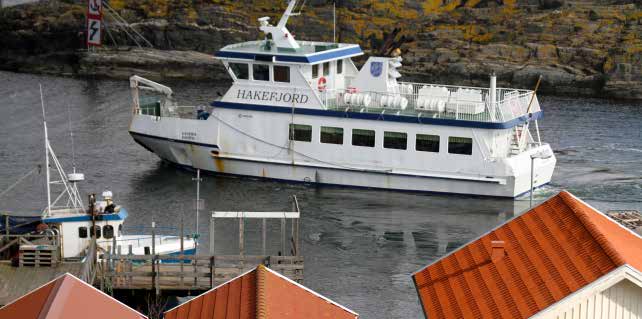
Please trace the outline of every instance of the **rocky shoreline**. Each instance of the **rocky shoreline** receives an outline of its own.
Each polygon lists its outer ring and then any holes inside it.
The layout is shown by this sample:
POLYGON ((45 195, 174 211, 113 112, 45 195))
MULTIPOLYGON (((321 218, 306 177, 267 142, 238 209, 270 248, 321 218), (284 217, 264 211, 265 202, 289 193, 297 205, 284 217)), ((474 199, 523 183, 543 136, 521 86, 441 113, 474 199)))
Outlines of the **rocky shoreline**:
MULTIPOLYGON (((500 86, 532 88, 537 77, 544 76, 540 92, 548 94, 624 99, 642 99, 642 4, 616 3, 599 0, 587 0, 564 4, 555 9, 548 9, 525 2, 504 0, 500 6, 494 1, 467 0, 451 7, 441 2, 431 9, 414 1, 402 1, 402 8, 381 8, 363 1, 346 1, 337 9, 339 41, 360 43, 367 53, 376 52, 390 38, 386 30, 399 27, 402 36, 408 39, 402 46, 404 61, 402 72, 407 80, 452 84, 487 86, 489 73, 497 73, 500 86)), ((156 49, 138 48, 128 36, 124 27, 114 24, 105 38, 107 46, 90 52, 82 48, 84 14, 81 3, 50 1, 44 3, 0 10, 0 69, 21 72, 124 79, 135 73, 152 79, 220 80, 229 78, 212 54, 226 44, 257 39, 256 17, 267 15, 276 17, 281 9, 255 0, 251 12, 244 8, 244 2, 214 1, 218 4, 169 8, 152 16, 146 15, 146 8, 122 4, 119 11, 156 49)), ((307 9, 306 19, 293 19, 291 28, 299 38, 329 40, 327 21, 331 21, 331 7, 319 4, 307 9)), ((112 6, 117 7, 119 2, 111 0, 112 6)))

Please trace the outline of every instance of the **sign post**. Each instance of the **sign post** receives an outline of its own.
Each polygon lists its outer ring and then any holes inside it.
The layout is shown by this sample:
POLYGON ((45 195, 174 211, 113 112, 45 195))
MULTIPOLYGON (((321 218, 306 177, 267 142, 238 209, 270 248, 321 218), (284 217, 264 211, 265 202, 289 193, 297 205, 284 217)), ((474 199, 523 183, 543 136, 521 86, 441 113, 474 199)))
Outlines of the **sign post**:
POLYGON ((88 0, 87 21, 87 47, 89 48, 93 46, 102 46, 102 0, 88 0))

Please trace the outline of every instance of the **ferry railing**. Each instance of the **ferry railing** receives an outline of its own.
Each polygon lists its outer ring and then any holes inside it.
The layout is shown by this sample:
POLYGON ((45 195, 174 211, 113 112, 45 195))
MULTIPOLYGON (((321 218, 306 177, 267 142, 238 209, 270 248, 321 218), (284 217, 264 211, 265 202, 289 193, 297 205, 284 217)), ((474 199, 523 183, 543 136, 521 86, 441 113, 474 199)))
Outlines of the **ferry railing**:
MULTIPOLYGON (((498 88, 495 102, 490 101, 490 93, 488 88, 436 85, 401 82, 397 92, 358 91, 353 89, 328 89, 321 92, 322 98, 327 109, 345 111, 403 115, 409 116, 501 123, 526 115, 533 91, 498 88)), ((530 110, 531 114, 540 110, 536 96, 530 110)))

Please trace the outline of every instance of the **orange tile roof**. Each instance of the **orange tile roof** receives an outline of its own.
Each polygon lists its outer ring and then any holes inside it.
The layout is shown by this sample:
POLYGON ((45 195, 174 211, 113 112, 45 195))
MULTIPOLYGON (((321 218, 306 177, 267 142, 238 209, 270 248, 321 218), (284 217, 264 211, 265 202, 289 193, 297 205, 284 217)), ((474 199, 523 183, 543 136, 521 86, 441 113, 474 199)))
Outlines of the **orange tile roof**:
POLYGON ((642 239, 567 192, 563 191, 522 215, 511 220, 416 273, 413 277, 425 315, 429 319, 446 318, 527 318, 541 311, 620 266, 627 263, 642 272, 642 239), (496 247, 504 246, 493 251, 493 240, 496 247))
POLYGON ((286 319, 290 318, 321 319, 339 319, 358 318, 357 314, 331 301, 263 266, 260 266, 251 271, 211 290, 165 313, 165 319, 268 319, 275 318, 286 319))
POLYGON ((69 274, 65 274, 0 309, 0 318, 14 318, 27 319, 50 318, 83 319, 90 317, 94 319, 111 319, 115 318, 130 319, 145 319, 146 317, 82 281, 69 274))

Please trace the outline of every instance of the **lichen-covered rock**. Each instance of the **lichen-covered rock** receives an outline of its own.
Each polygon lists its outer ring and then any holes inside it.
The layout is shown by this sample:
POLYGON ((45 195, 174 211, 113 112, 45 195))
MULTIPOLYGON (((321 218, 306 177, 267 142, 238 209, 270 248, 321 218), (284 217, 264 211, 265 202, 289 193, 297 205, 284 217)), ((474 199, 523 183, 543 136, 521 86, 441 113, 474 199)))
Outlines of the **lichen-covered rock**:
MULTIPOLYGON (((642 3, 634 0, 580 0, 567 3, 561 0, 389 0, 385 1, 347 0, 337 2, 337 41, 361 44, 367 54, 378 53, 393 28, 401 28, 401 35, 415 40, 402 46, 404 66, 400 71, 411 80, 486 86, 490 72, 498 73, 500 85, 532 88, 538 75, 543 75, 542 93, 642 99, 642 3)), ((110 0, 110 4, 156 49, 171 52, 130 50, 140 45, 149 46, 142 39, 132 40, 123 27, 110 23, 110 32, 103 37, 107 45, 90 54, 84 51, 84 5, 81 0, 55 1, 0 10, 0 68, 18 71, 60 74, 92 75, 125 78, 133 71, 153 77, 178 78, 228 78, 214 59, 203 59, 227 44, 263 38, 256 26, 258 17, 269 16, 275 24, 286 4, 269 0, 222 0, 202 1, 170 0, 110 0), (204 54, 182 53, 178 51, 197 51, 204 54)), ((291 18, 289 28, 298 39, 332 41, 332 7, 330 1, 307 1, 300 16, 291 18)))

